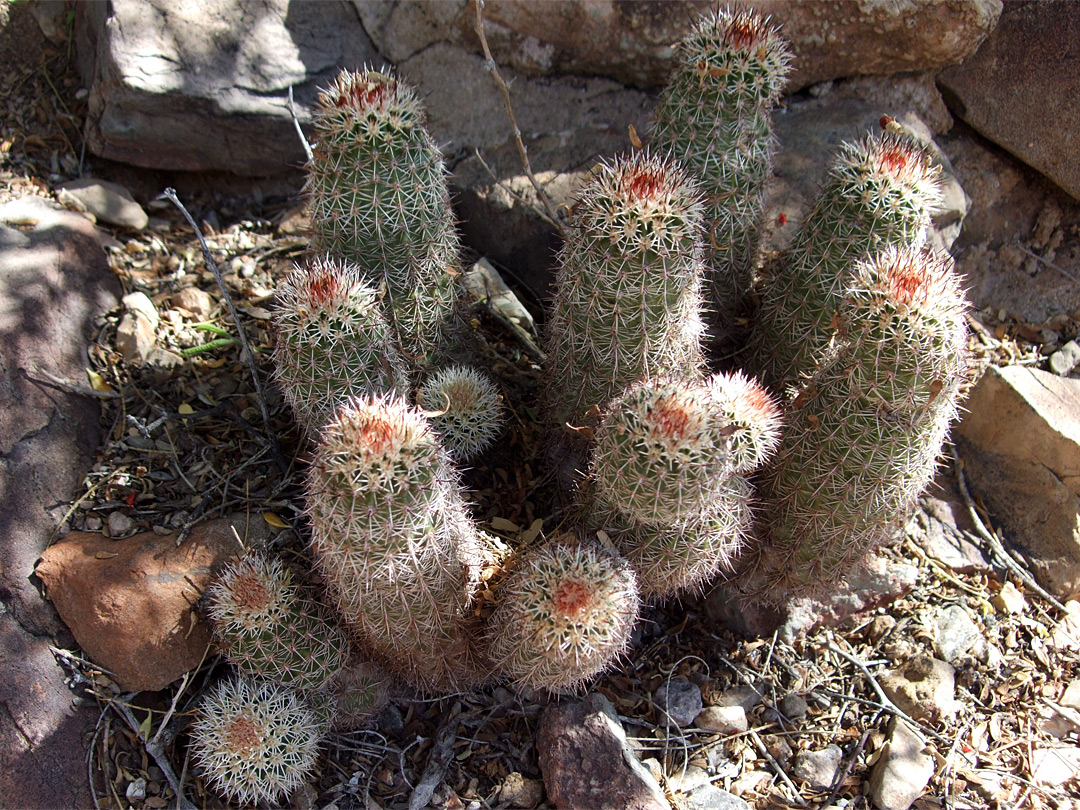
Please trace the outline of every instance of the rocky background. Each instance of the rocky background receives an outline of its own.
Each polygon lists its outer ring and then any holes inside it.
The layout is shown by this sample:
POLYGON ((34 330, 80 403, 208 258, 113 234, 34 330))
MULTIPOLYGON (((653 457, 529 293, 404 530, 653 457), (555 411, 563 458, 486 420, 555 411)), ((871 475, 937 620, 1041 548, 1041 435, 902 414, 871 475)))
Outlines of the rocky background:
MULTIPOLYGON (((291 2, 284 0, 119 0, 84 2, 0 3, 0 83, 7 101, 0 138, 0 718, 0 792, 6 807, 90 807, 87 746, 104 740, 100 710, 72 694, 81 677, 55 650, 79 650, 110 673, 124 693, 163 689, 200 663, 207 639, 190 608, 215 566, 234 551, 231 524, 243 536, 279 530, 272 521, 197 522, 206 508, 158 522, 141 520, 135 502, 101 496, 119 479, 108 406, 124 394, 86 371, 102 358, 144 380, 179 375, 190 355, 161 337, 168 328, 207 320, 221 310, 218 293, 192 247, 178 247, 178 218, 157 196, 170 184, 189 202, 258 328, 276 276, 269 259, 288 265, 303 243, 302 150, 287 105, 290 88, 302 126, 317 91, 341 68, 389 64, 418 88, 450 167, 457 214, 467 247, 493 263, 537 317, 550 282, 557 239, 525 177, 505 110, 480 53, 473 5, 462 0, 291 2), (177 551, 171 530, 185 531, 187 553, 177 551)), ((1073 3, 940 0, 851 2, 753 2, 782 26, 799 58, 776 126, 781 143, 772 191, 770 248, 782 248, 817 189, 836 144, 871 129, 885 112, 923 134, 947 171, 947 205, 937 219, 937 240, 955 256, 973 301, 972 338, 989 368, 974 387, 954 439, 977 511, 1019 554, 994 558, 993 534, 974 522, 951 473, 927 499, 910 532, 919 542, 878 563, 834 603, 796 610, 779 637, 786 645, 821 627, 856 627, 870 639, 894 618, 882 605, 926 588, 927 570, 968 583, 934 609, 923 656, 894 649, 880 686, 926 726, 955 710, 954 670, 1003 671, 988 615, 1029 617, 1031 638, 1058 638, 1053 666, 1032 652, 1040 698, 1058 707, 1053 747, 1031 749, 1015 783, 988 787, 973 803, 1064 807, 1077 782, 1080 693, 1075 634, 1080 594, 1080 224, 1080 11, 1073 3)), ((644 133, 675 42, 712 0, 487 0, 487 36, 505 78, 533 169, 557 204, 571 201, 577 183, 596 158, 630 149, 629 126, 644 133)), ((919 734, 893 718, 880 740, 844 750, 822 738, 798 752, 764 749, 768 771, 804 786, 841 784, 857 758, 875 746, 860 792, 879 808, 905 808, 950 784, 919 734)), ((619 703, 595 695, 544 714, 538 737, 546 800, 532 759, 499 783, 496 806, 588 806, 547 779, 581 783, 572 760, 630 761, 619 703), (561 741, 603 727, 612 730, 607 752, 584 754, 561 741)), ((677 726, 736 736, 779 705, 682 671, 650 697, 677 726)), ((742 807, 737 775, 712 762, 696 785, 636 767, 635 807, 742 807)), ((929 743, 940 760, 975 742, 978 713, 929 743)), ((471 807, 449 787, 416 806, 471 807)), ((129 790, 127 803, 155 808, 156 794, 129 790)), ((784 716, 807 715, 807 702, 793 691, 784 716)), ((220 400, 236 390, 223 375, 213 390, 220 400)))

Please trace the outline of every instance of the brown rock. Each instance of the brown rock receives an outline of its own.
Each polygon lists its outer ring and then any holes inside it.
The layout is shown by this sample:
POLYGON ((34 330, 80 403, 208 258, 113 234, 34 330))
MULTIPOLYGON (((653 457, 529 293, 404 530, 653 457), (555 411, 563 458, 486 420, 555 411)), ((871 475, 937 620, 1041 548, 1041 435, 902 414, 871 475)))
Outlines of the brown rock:
POLYGON ((537 743, 540 765, 548 797, 559 810, 667 810, 670 806, 656 780, 630 748, 624 731, 610 702, 600 694, 591 694, 581 701, 565 701, 547 706, 542 716, 537 743))
POLYGON ((955 432, 969 487, 986 502, 993 517, 1003 523, 1010 538, 1025 552, 1037 581, 1065 602, 1080 595, 1080 381, 1025 367, 988 368, 966 403, 967 414, 955 432))
POLYGON ((942 73, 938 80, 954 113, 984 135, 1054 181, 1072 196, 1080 199, 1080 163, 1076 159, 1080 146, 1080 62, 1075 54, 1080 37, 1080 18, 1073 3, 1014 3, 1001 17, 1000 24, 974 56, 942 73), (1032 103, 1037 99, 1045 100, 1046 104, 1032 103))
POLYGON ((210 642, 210 630, 199 618, 194 607, 218 567, 241 550, 230 526, 235 526, 240 536, 245 537, 245 516, 232 519, 221 519, 198 525, 178 547, 176 533, 162 536, 147 531, 122 540, 111 540, 99 534, 74 531, 46 551, 36 569, 59 613, 88 657, 113 674, 123 691, 159 690, 199 664, 210 642))
MULTIPOLYGON (((498 62, 528 75, 575 74, 603 76, 640 88, 655 88, 667 80, 672 44, 683 37, 699 14, 716 6, 711 0, 670 0, 666 2, 619 2, 615 0, 488 0, 485 4, 486 34, 498 62)), ((857 6, 823 0, 758 0, 753 7, 782 26, 797 55, 791 89, 839 77, 941 68, 970 56, 995 25, 1002 9, 1000 0, 936 0, 915 4, 874 3, 857 6)), ((366 30, 384 56, 396 63, 441 41, 479 51, 474 29, 476 12, 472 3, 432 0, 388 2, 384 0, 354 0, 366 30)))
POLYGON ((888 697, 902 710, 914 719, 935 722, 955 715, 957 707, 955 699, 955 673, 953 667, 943 661, 926 656, 919 656, 910 660, 897 670, 888 673, 881 677, 880 684, 888 697))

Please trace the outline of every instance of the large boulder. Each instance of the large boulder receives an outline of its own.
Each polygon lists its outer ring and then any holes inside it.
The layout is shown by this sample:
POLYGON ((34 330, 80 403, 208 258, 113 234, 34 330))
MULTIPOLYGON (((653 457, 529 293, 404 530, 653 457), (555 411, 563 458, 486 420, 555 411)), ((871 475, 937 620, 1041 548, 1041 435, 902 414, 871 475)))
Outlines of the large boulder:
POLYGON ((968 412, 955 433, 967 479, 974 494, 981 496, 994 520, 1002 523, 1008 537, 1023 550, 1039 583, 1063 602, 1080 597, 1080 381, 1021 366, 987 369, 964 406, 968 412))
POLYGON ((1080 37, 1080 15, 1072 3, 1016 3, 1002 16, 1000 25, 974 56, 940 74, 939 82, 954 113, 983 135, 1047 176, 1074 197, 1080 199, 1080 161, 1076 160, 1080 146, 1076 134, 1080 129, 1080 61, 1075 54, 1080 37))
POLYGON ((270 175, 301 165, 305 156, 286 107, 289 87, 294 88, 297 103, 305 109, 341 67, 355 68, 379 60, 353 10, 344 3, 298 3, 285 0, 210 0, 198 3, 177 3, 172 0, 113 0, 108 3, 76 3, 76 37, 80 71, 90 91, 86 138, 91 151, 103 157, 144 167, 185 170, 225 170, 244 175, 270 175))
MULTIPOLYGON (((672 44, 684 36, 698 15, 715 7, 713 0, 669 0, 665 2, 620 2, 616 0, 488 0, 485 4, 486 34, 497 61, 528 75, 574 74, 603 76, 634 87, 652 89, 661 86, 669 73, 672 44)), ((798 89, 821 81, 843 77, 934 69, 953 64, 971 55, 996 24, 1002 5, 1000 0, 931 0, 919 3, 881 3, 853 5, 822 0, 758 0, 750 5, 779 24, 797 54, 790 89, 798 89)), ((465 0, 353 0, 366 29, 382 54, 395 64, 440 41, 478 52, 474 4, 465 0)))
MULTIPOLYGON (((297 167, 304 158, 285 105, 288 87, 295 88, 299 117, 306 122, 315 93, 342 67, 440 61, 438 69, 422 71, 419 93, 432 104, 456 105, 455 124, 493 123, 469 105, 479 97, 454 84, 463 60, 480 55, 474 4, 459 0, 426 0, 419 2, 290 3, 286 0, 210 0, 192 5, 160 0, 113 0, 108 3, 77 4, 76 33, 81 73, 90 90, 87 140, 92 152, 111 159, 159 169, 224 170, 246 175, 270 174, 297 167)), ((597 98, 585 76, 613 80, 608 95, 626 86, 653 91, 663 83, 670 69, 672 45, 686 33, 698 13, 713 7, 712 0, 635 3, 600 0, 490 0, 486 5, 487 30, 496 58, 506 70, 522 75, 513 85, 518 115, 525 115, 533 82, 543 91, 554 77, 575 76, 585 98, 597 98)), ((797 54, 791 89, 838 77, 936 69, 969 56, 993 28, 1000 11, 1000 0, 933 0, 917 4, 879 3, 853 14, 847 5, 814 0, 797 4, 767 0, 756 5, 782 25, 797 54)), ((539 122, 533 134, 575 144, 576 151, 599 151, 585 124, 561 125, 567 113, 589 106, 580 102, 563 107, 545 106, 528 113, 539 122)), ((482 105, 505 123, 497 90, 485 75, 482 105)), ((469 140, 454 128, 442 135, 455 149, 469 140)), ((505 126, 497 141, 478 144, 487 150, 509 141, 505 126)), ((620 119, 615 129, 623 131, 630 120, 620 119)))
POLYGON ((7 807, 91 807, 84 756, 86 732, 92 729, 95 713, 73 707, 71 693, 49 647, 70 645, 70 637, 51 606, 41 598, 31 579, 38 556, 46 549, 91 462, 98 443, 99 406, 95 400, 69 392, 73 386, 85 385, 86 354, 96 315, 116 305, 119 286, 108 265, 95 228, 83 216, 62 210, 44 198, 28 197, 0 206, 0 709, 0 793, 7 807))

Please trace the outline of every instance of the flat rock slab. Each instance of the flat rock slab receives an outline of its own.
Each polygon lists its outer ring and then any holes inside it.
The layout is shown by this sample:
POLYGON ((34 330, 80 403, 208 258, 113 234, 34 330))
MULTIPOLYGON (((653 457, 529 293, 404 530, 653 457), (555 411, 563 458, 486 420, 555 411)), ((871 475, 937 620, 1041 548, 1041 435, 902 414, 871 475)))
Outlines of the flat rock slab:
POLYGON ((946 70, 938 77, 953 111, 972 127, 1054 181, 1073 197, 1080 199, 1080 164, 1077 160, 1080 126, 1080 61, 1075 53, 1080 37, 1080 17, 1072 3, 1019 3, 1002 14, 999 26, 974 55, 959 66, 946 70), (1049 107, 1033 101, 1046 100, 1049 107))
MULTIPOLYGON (((248 534, 244 516, 198 524, 179 546, 176 533, 162 535, 145 531, 117 541, 96 533, 73 531, 46 551, 36 571, 61 615, 81 647, 93 661, 111 673, 123 691, 159 690, 200 664, 211 642, 210 630, 194 607, 218 568, 242 549, 233 532, 234 525, 241 538, 248 534)), ((256 517, 251 528, 265 531, 264 522, 256 517)))
POLYGON ((965 404, 967 414, 955 432, 969 487, 985 501, 994 519, 1003 522, 1009 538, 1022 548, 1039 583, 1064 602, 1080 596, 1080 381, 1025 367, 988 368, 965 404))
POLYGON ((31 580, 36 560, 48 544, 93 457, 98 441, 99 406, 95 400, 65 392, 63 382, 85 385, 86 351, 92 335, 94 316, 115 306, 120 288, 107 263, 96 228, 83 216, 59 208, 45 198, 25 197, 0 206, 0 603, 0 795, 5 806, 90 808, 83 734, 93 725, 92 712, 72 709, 72 696, 48 646, 70 639, 51 605, 42 598, 31 580))

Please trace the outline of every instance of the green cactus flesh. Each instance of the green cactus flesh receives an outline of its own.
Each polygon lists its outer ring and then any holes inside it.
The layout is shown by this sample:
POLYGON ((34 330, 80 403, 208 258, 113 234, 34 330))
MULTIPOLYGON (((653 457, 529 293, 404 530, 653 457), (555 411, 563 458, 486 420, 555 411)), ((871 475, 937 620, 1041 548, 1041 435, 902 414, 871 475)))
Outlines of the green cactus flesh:
POLYGON ((742 298, 749 292, 753 279, 764 215, 764 192, 771 174, 774 139, 770 112, 779 99, 792 57, 787 45, 774 28, 753 12, 721 10, 703 18, 676 48, 675 68, 654 112, 653 139, 657 148, 670 151, 691 173, 700 178, 706 195, 706 260, 709 267, 709 298, 722 327, 728 325, 742 298))
POLYGON ((752 361, 770 387, 801 386, 829 354, 835 333, 834 318, 857 263, 890 246, 920 248, 927 238, 931 212, 940 202, 939 172, 927 151, 908 135, 886 132, 844 146, 816 203, 806 217, 791 248, 779 259, 774 273, 761 288, 762 303, 751 339, 752 361))
POLYGON ((346 623, 363 641, 366 649, 409 684, 431 691, 467 689, 482 680, 469 639, 469 603, 481 563, 482 543, 467 514, 458 477, 430 424, 418 410, 397 397, 362 397, 345 404, 323 430, 307 479, 307 498, 314 559, 346 623))
POLYGON ((308 172, 307 189, 311 198, 314 248, 356 263, 365 277, 386 290, 390 305, 386 314, 406 357, 417 364, 439 353, 449 336, 455 303, 455 279, 459 248, 451 207, 445 170, 439 149, 424 126, 424 113, 412 90, 391 77, 372 71, 357 73, 344 71, 319 98, 314 120, 317 138, 308 172))
POLYGON ((275 804, 297 788, 316 765, 319 743, 326 730, 317 713, 304 703, 299 693, 272 682, 235 676, 215 686, 203 700, 190 730, 193 758, 214 789, 230 799, 245 805, 260 803, 275 804))
POLYGON ((376 290, 362 279, 357 266, 322 256, 296 268, 287 278, 278 292, 274 320, 277 335, 274 358, 277 381, 300 423, 311 436, 331 418, 338 405, 355 395, 366 393, 405 392, 408 388, 406 366, 395 346, 376 290))
POLYGON ((956 415, 959 388, 967 368, 965 302, 949 258, 908 249, 890 249, 859 266, 839 311, 839 330, 847 336, 844 351, 816 376, 793 417, 763 484, 762 549, 755 578, 757 595, 773 600, 825 592, 853 570, 858 561, 904 519, 933 475, 949 423, 956 415))
POLYGON ((698 375, 704 362, 700 341, 704 328, 701 319, 701 241, 702 209, 699 194, 685 174, 670 162, 643 152, 598 165, 582 191, 559 262, 555 297, 549 319, 546 370, 552 423, 581 425, 590 409, 600 407, 633 381, 668 374, 698 375))
POLYGON ((347 640, 312 594, 293 581, 293 573, 279 561, 260 551, 252 551, 224 568, 207 591, 208 611, 213 623, 215 639, 229 660, 247 675, 265 678, 301 690, 320 690, 336 676, 350 654, 347 640))
POLYGON ((624 559, 571 536, 563 536, 522 554, 499 589, 497 606, 488 623, 490 652, 498 672, 519 685, 565 693, 579 689, 585 681, 608 667, 626 648, 640 606, 635 576, 624 559))

